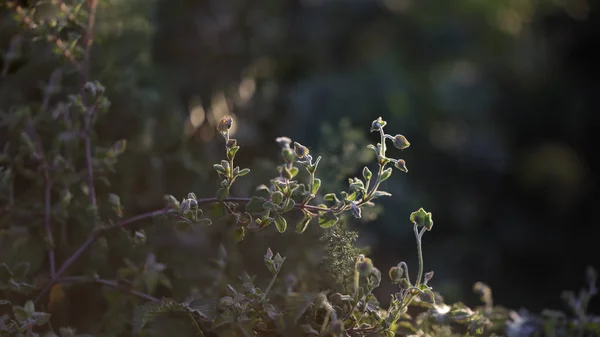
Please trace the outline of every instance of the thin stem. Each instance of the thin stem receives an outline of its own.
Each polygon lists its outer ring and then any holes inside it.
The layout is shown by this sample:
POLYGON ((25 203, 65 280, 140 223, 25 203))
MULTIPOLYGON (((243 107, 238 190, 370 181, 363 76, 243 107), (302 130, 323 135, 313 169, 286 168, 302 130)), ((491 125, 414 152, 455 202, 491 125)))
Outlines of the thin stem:
POLYGON ((421 242, 422 236, 424 232, 425 228, 425 227, 419 233, 417 225, 414 225, 414 230, 416 238, 417 244, 418 259, 419 265, 419 270, 417 279, 415 285, 418 287, 420 284, 423 272, 424 267, 423 264, 423 258, 421 242))
POLYGON ((265 299, 267 295, 271 289, 275 282, 279 274, 279 270, 281 269, 281 265, 280 268, 272 278, 270 282, 264 292, 264 297, 265 299))
POLYGON ((71 277, 66 277, 57 279, 57 283, 66 283, 75 282, 79 283, 92 282, 114 288, 130 294, 141 298, 147 300, 154 302, 160 302, 161 300, 151 295, 128 287, 115 281, 98 278, 93 278, 85 276, 73 276, 71 277))
POLYGON ((49 260, 50 266, 50 275, 52 279, 56 278, 55 248, 55 245, 51 229, 51 193, 52 183, 49 178, 47 173, 45 176, 44 204, 44 224, 45 228, 48 247, 49 260))
POLYGON ((84 42, 85 46, 84 58, 82 66, 82 88, 88 80, 91 56, 91 47, 93 43, 95 21, 96 17, 96 12, 99 0, 87 0, 89 15, 85 38, 84 42))
POLYGON ((109 230, 116 228, 124 228, 133 223, 142 220, 154 217, 163 214, 165 214, 172 209, 167 208, 155 211, 138 215, 120 222, 113 226, 109 226, 94 230, 90 234, 87 240, 67 259, 55 274, 54 278, 50 280, 37 297, 35 302, 38 302, 49 290, 54 283, 56 278, 60 278, 64 273, 78 258, 82 256, 87 249, 102 235, 109 230))
MULTIPOLYGON (((92 161, 91 132, 91 128, 93 117, 95 113, 95 104, 89 107, 84 120, 84 140, 88 185, 90 202, 95 212, 97 207, 94 180, 94 175, 92 161)), ((89 13, 88 23, 84 42, 85 46, 84 58, 81 71, 82 85, 82 97, 85 97, 85 93, 84 89, 85 85, 88 81, 91 55, 91 48, 93 41, 96 12, 99 0, 87 0, 89 13)))

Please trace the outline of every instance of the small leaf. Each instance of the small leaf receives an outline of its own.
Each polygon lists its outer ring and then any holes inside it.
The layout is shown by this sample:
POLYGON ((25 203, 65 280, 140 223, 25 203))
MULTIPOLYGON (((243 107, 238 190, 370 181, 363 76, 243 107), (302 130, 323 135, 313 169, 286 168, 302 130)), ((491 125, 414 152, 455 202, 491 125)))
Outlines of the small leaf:
POLYGON ((33 302, 33 301, 30 300, 25 303, 25 305, 24 310, 30 315, 32 315, 35 311, 35 306, 33 302))
POLYGON ((296 232, 301 233, 303 233, 306 229, 308 225, 312 219, 312 216, 308 215, 307 213, 303 211, 304 212, 304 216, 302 220, 297 224, 296 228, 296 232))
POLYGON ((314 181, 314 183, 312 187, 312 194, 316 194, 320 188, 321 184, 321 180, 317 178, 315 178, 314 181))
POLYGON ((246 175, 251 172, 249 168, 245 168, 240 171, 239 170, 238 176, 241 177, 246 175))
POLYGON ((217 200, 221 202, 225 200, 228 197, 229 193, 229 189, 226 187, 221 187, 217 192, 217 200))
POLYGON ((287 222, 285 219, 285 218, 278 214, 278 215, 275 216, 274 221, 275 219, 275 224, 277 229, 280 233, 284 233, 286 231, 287 227, 287 222))
POLYGON ((217 173, 222 174, 220 175, 228 176, 228 171, 220 164, 214 164, 213 167, 217 173))
POLYGON ((291 198, 287 198, 281 211, 283 212, 287 212, 291 210, 295 207, 295 201, 291 198))
POLYGON ((297 167, 293 167, 289 170, 291 174, 291 178, 293 178, 298 174, 299 170, 297 167))
POLYGON ((209 218, 202 218, 197 221, 198 225, 209 226, 212 224, 212 220, 209 218))
POLYGON ((392 167, 388 168, 382 172, 381 179, 380 181, 382 182, 389 178, 391 176, 392 172, 392 167))
POLYGON ((323 214, 323 215, 319 216, 319 220, 318 222, 320 227, 325 228, 329 228, 337 224, 338 220, 339 220, 337 216, 332 212, 328 211, 323 214))
POLYGON ((328 193, 322 198, 326 201, 330 201, 339 202, 339 201, 335 193, 328 193))
POLYGON ((261 197, 254 196, 246 205, 246 211, 250 213, 256 213, 264 211, 264 209, 263 205, 265 202, 265 198, 261 197))
POLYGON ((116 155, 119 155, 125 152, 127 144, 127 140, 125 139, 124 139, 117 141, 113 146, 113 150, 116 155))
POLYGON ((36 312, 33 314, 33 318, 36 325, 39 326, 45 325, 49 320, 51 316, 49 313, 41 312, 36 312))
POLYGON ((373 193, 373 197, 375 198, 385 196, 392 196, 392 194, 388 192, 384 191, 376 191, 373 193))
POLYGON ((227 156, 228 160, 232 161, 234 160, 235 156, 238 151, 240 147, 238 145, 227 150, 227 156))
POLYGON ((279 210, 279 206, 276 204, 270 201, 266 201, 263 205, 263 208, 267 210, 276 211, 274 210, 279 210))
POLYGON ((279 191, 277 191, 271 194, 271 198, 272 202, 276 204, 277 205, 281 204, 281 203, 283 200, 283 193, 279 191))
POLYGON ((239 242, 243 240, 245 236, 245 228, 243 227, 239 227, 234 230, 234 240, 237 242, 239 242))
POLYGON ((362 174, 365 181, 369 181, 372 177, 372 172, 365 166, 363 169, 362 174))
POLYGON ((431 230, 433 225, 432 216, 431 212, 427 212, 422 208, 420 208, 420 209, 416 211, 411 213, 410 217, 410 221, 414 224, 420 227, 425 227, 428 231, 431 230))
POLYGON ((166 203, 168 207, 178 210, 180 209, 180 203, 174 196, 170 195, 165 195, 164 197, 165 203, 166 203))
POLYGON ((13 306, 13 312, 16 320, 20 323, 24 323, 30 316, 30 315, 23 307, 19 306, 13 306))

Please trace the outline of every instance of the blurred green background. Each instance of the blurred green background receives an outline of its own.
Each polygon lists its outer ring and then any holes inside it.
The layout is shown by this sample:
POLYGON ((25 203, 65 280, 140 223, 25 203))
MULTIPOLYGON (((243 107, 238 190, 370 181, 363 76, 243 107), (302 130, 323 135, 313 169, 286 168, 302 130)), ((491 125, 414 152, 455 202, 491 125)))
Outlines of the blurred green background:
MULTIPOLYGON (((192 189, 199 197, 212 196, 217 187, 211 165, 222 157, 222 143, 215 133, 216 122, 224 115, 233 115, 236 121, 235 135, 242 148, 238 156, 241 165, 254 170, 231 194, 245 195, 274 174, 266 160, 278 160, 276 137, 285 135, 344 166, 364 149, 364 136, 374 142, 378 138, 368 134, 371 121, 380 116, 388 122, 387 132, 404 134, 413 145, 402 153, 410 173, 394 175, 384 186, 394 197, 381 201, 384 210, 374 222, 352 224, 361 232, 361 242, 371 246, 374 263, 383 270, 403 259, 415 267, 416 252, 408 215, 420 206, 434 213, 435 228, 424 237, 425 269, 436 271, 432 286, 450 301, 478 302, 470 287, 478 280, 491 285, 497 304, 539 310, 545 307, 561 308, 560 291, 581 287, 586 264, 599 266, 594 208, 598 205, 598 157, 594 139, 600 132, 600 51, 600 3, 590 0, 464 0, 442 1, 391 0, 105 0, 100 9, 91 77, 104 83, 113 105, 108 116, 100 121, 98 134, 105 141, 127 137, 131 144, 116 178, 127 212, 133 214, 160 206, 163 194, 184 195, 192 189)), ((52 64, 21 64, 9 69, 15 86, 35 86, 38 80, 50 76, 52 64), (35 66, 35 74, 22 70, 35 66)), ((0 43, 5 50, 10 45, 11 27, 4 18, 0 43)), ((332 167, 321 175, 355 176, 354 165, 348 170, 332 167)), ((10 96, 10 88, 3 88, 0 99, 10 96)))

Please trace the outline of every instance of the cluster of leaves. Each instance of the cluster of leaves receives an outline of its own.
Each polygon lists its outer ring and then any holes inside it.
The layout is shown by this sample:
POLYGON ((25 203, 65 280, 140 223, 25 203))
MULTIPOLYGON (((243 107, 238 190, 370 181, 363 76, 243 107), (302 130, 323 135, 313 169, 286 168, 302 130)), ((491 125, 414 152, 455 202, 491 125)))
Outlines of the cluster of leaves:
MULTIPOLYGON (((0 270, 0 336, 83 336, 70 326, 78 323, 69 317, 64 298, 86 286, 101 286, 105 310, 82 315, 87 320, 101 323, 78 324, 78 329, 94 335, 164 335, 165 327, 177 323, 194 329, 190 333, 208 336, 348 336, 450 335, 466 332, 472 335, 487 335, 504 332, 516 336, 526 328, 513 312, 491 306, 491 292, 482 284, 477 285, 487 306, 473 310, 462 304, 446 305, 429 284, 434 272, 425 273, 421 245, 423 234, 433 228, 432 214, 421 208, 410 215, 418 251, 418 272, 416 278, 410 279, 407 263, 401 262, 388 270, 389 281, 398 286, 398 291, 391 295, 389 306, 384 308, 373 292, 382 283, 382 273, 367 256, 353 246, 356 235, 341 228, 340 220, 347 214, 362 219, 364 208, 373 207, 375 199, 392 195, 379 189, 395 170, 408 171, 404 160, 388 157, 387 142, 402 151, 411 145, 404 136, 385 134, 386 122, 380 118, 372 122, 371 131, 379 135, 381 141, 368 147, 374 151, 377 165, 376 174, 365 166, 360 177, 349 178, 346 191, 323 193, 324 182, 317 176, 321 155, 314 158, 307 147, 286 137, 277 138, 283 162, 276 167, 278 175, 257 188, 257 195, 249 197, 231 196, 231 188, 236 181, 250 173, 250 169, 235 166, 234 161, 240 148, 232 133, 233 119, 227 116, 218 123, 217 130, 225 140, 225 159, 213 166, 220 180, 215 197, 199 198, 193 191, 180 201, 171 195, 165 196, 165 207, 125 219, 125 207, 109 182, 120 156, 125 154, 127 142, 122 138, 108 144, 99 143, 95 130, 96 122, 109 111, 110 105, 105 86, 89 78, 89 62, 97 0, 75 1, 43 1, 27 9, 11 1, 7 8, 15 13, 14 17, 24 28, 23 36, 50 44, 57 66, 43 86, 41 101, 10 102, 9 111, 1 111, 0 127, 8 131, 0 161, 2 209, 0 227, 2 261, 0 270), (170 223, 184 236, 195 226, 206 227, 218 219, 234 224, 228 233, 234 242, 240 242, 251 232, 265 230, 273 224, 279 234, 288 232, 288 222, 295 221, 295 233, 306 233, 311 223, 328 232, 324 237, 331 270, 339 270, 342 287, 333 290, 305 289, 303 280, 296 278, 285 257, 269 248, 262 259, 271 279, 264 289, 256 276, 244 273, 234 279, 215 277, 214 285, 201 293, 192 289, 174 289, 175 277, 147 244, 149 239, 141 225, 156 217, 170 223), (211 217, 204 216, 204 205, 210 206, 211 217), (283 264, 291 270, 282 280, 283 264), (30 246, 43 247, 37 250, 22 249, 30 246)), ((597 331, 598 320, 586 313, 588 300, 596 293, 594 272, 589 271, 590 286, 577 297, 565 295, 577 318, 565 323, 564 316, 548 315, 541 327, 547 331, 565 331, 583 333, 597 331)), ((23 37, 19 36, 4 55, 3 78, 10 80, 9 71, 23 37)), ((220 245, 216 269, 224 274, 227 268, 227 250, 220 245)))

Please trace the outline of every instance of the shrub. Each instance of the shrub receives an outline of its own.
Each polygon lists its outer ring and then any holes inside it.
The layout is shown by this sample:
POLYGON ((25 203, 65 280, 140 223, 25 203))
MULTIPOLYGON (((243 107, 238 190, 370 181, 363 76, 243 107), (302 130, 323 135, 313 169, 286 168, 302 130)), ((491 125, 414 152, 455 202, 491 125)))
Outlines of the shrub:
POLYGON ((367 146, 375 153, 376 169, 362 168, 362 176, 349 179, 347 190, 325 194, 323 186, 335 185, 319 179, 319 164, 327 159, 313 155, 307 147, 286 137, 277 137, 282 161, 276 168, 277 176, 258 186, 253 197, 232 196, 232 186, 250 173, 250 169, 237 167, 235 159, 241 147, 231 132, 234 120, 227 116, 216 125, 224 144, 223 160, 212 166, 219 179, 214 197, 201 198, 192 192, 180 199, 167 194, 161 209, 129 217, 110 180, 127 148, 126 138, 105 145, 95 131, 98 121, 105 117, 111 106, 105 86, 90 77, 90 60, 97 0, 60 2, 44 1, 28 9, 10 1, 5 9, 20 24, 3 55, 2 76, 8 110, 1 113, 0 127, 5 131, 0 174, 2 206, 0 217, 1 245, 0 284, 0 336, 87 336, 76 331, 99 336, 109 335, 294 336, 424 336, 497 335, 522 336, 540 333, 550 336, 600 334, 600 319, 587 313, 588 301, 597 293, 595 271, 590 268, 587 274, 588 287, 577 296, 569 291, 563 294, 575 317, 548 310, 538 316, 493 306, 491 291, 483 282, 473 286, 485 305, 472 309, 459 302, 449 306, 430 285, 434 272, 425 272, 421 244, 424 233, 433 229, 432 214, 421 208, 407 217, 414 230, 418 256, 417 277, 410 278, 408 265, 402 261, 388 270, 389 281, 398 286, 385 309, 373 293, 384 277, 363 248, 355 246, 356 234, 346 228, 345 220, 348 216, 361 219, 378 198, 392 196, 379 188, 394 170, 409 172, 404 160, 389 157, 389 144, 402 151, 411 145, 404 136, 386 134, 386 122, 378 117, 369 129, 380 136, 379 143, 367 146), (298 251, 315 249, 319 257, 290 259, 268 248, 262 258, 268 280, 237 270, 252 267, 244 259, 231 257, 237 245, 259 239, 258 234, 274 228, 279 234, 298 232, 298 251), (184 255, 186 261, 175 267, 176 257, 166 254, 159 260, 160 245, 151 243, 159 236, 177 231, 182 237, 207 228, 215 221, 224 228, 222 240, 203 256, 184 255), (40 94, 23 84, 7 90, 5 86, 12 83, 14 65, 23 59, 22 50, 30 56, 50 50, 54 53, 45 72, 38 74, 49 78, 42 86, 40 94), (312 232, 319 235, 318 242, 300 241, 312 232), (330 275, 315 273, 315 268, 324 268, 330 275))

